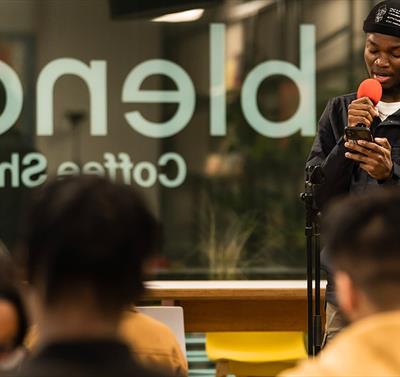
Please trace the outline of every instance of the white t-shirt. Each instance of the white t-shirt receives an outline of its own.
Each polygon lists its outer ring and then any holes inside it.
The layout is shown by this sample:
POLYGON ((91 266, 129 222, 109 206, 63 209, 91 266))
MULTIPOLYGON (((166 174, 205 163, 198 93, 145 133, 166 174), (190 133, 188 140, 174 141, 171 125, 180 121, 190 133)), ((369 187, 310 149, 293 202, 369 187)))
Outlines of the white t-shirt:
POLYGON ((380 119, 383 121, 389 116, 391 115, 400 109, 400 102, 385 102, 379 101, 377 105, 376 106, 377 111, 378 109, 380 119))

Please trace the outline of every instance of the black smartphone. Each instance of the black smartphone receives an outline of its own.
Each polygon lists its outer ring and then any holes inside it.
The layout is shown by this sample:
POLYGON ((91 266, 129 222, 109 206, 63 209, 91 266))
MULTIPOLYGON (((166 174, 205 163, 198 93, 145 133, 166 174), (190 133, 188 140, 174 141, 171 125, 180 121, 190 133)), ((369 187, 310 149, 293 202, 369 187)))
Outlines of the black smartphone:
POLYGON ((347 140, 355 140, 353 141, 362 140, 372 142, 374 141, 373 137, 369 128, 361 126, 356 126, 354 127, 346 127, 345 129, 345 133, 347 140))

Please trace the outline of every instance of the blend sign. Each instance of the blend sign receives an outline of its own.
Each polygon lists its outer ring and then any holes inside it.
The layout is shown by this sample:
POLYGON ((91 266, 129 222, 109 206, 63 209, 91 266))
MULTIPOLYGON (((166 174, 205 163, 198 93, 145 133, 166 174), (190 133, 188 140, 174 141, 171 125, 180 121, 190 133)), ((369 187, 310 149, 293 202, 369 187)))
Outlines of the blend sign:
MULTIPOLYGON (((315 136, 316 120, 315 106, 316 102, 315 29, 314 25, 300 25, 300 66, 298 67, 288 62, 277 60, 266 61, 259 64, 250 71, 244 81, 241 91, 241 110, 250 127, 263 136, 274 138, 284 138, 299 132, 304 136, 315 136), (274 75, 285 75, 297 85, 300 96, 298 108, 293 117, 281 122, 274 122, 264 117, 257 105, 257 92, 262 82, 267 78, 274 75)), ((124 114, 128 126, 145 137, 160 139, 176 135, 188 125, 195 111, 196 99, 196 92, 191 78, 182 67, 171 61, 163 59, 152 59, 144 62, 133 68, 127 75, 121 89, 121 103, 173 103, 177 105, 176 113, 165 122, 154 122, 147 119, 138 111, 132 111, 124 114), (166 75, 176 84, 176 90, 148 90, 140 89, 144 80, 153 75, 166 75)), ((76 75, 87 85, 90 101, 90 135, 95 136, 108 136, 107 113, 107 62, 103 60, 93 60, 88 64, 73 58, 60 58, 49 62, 41 71, 38 77, 36 88, 37 95, 36 114, 36 135, 41 136, 52 136, 54 132, 54 88, 57 81, 65 75, 76 75)), ((209 132, 211 136, 225 136, 227 132, 226 115, 225 50, 225 24, 210 24, 210 117, 209 132)), ((24 94, 21 82, 17 74, 9 65, 0 60, 0 79, 5 89, 6 99, 4 110, 0 117, 0 136, 14 126, 22 111, 24 94)), ((170 161, 175 161, 180 179, 171 181, 181 184, 186 176, 186 166, 179 157, 174 156, 170 161)), ((32 181, 30 177, 25 176, 25 184, 31 186, 43 183, 44 177, 32 181)), ((0 164, 0 188, 4 183, 4 170, 0 164)), ((47 165, 41 157, 40 166, 47 165)), ((103 170, 98 168, 97 173, 101 175, 103 170)), ((38 170, 30 166, 31 172, 38 170)), ((145 187, 152 186, 147 183, 145 187)))

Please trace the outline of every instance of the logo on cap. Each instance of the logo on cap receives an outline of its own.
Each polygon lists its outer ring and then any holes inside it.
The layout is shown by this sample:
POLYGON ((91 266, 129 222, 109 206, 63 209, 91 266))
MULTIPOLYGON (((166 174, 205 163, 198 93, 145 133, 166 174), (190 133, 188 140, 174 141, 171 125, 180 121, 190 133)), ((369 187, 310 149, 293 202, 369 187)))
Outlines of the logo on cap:
POLYGON ((384 16, 387 12, 387 9, 385 4, 384 6, 380 7, 377 11, 375 18, 375 22, 378 23, 382 20, 384 16))

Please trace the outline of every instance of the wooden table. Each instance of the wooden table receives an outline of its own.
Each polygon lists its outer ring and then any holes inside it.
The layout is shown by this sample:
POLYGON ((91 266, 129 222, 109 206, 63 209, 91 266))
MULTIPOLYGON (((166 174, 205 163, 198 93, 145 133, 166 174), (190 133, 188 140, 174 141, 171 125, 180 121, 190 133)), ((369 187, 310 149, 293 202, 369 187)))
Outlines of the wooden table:
MULTIPOLYGON (((143 300, 160 300, 163 305, 178 305, 184 307, 185 327, 187 332, 234 331, 265 331, 284 330, 293 331, 297 330, 306 331, 307 325, 307 304, 306 281, 271 280, 267 281, 152 281, 147 283, 147 292, 143 300)), ((324 297, 325 289, 325 281, 321 285, 321 297, 324 297)))

